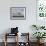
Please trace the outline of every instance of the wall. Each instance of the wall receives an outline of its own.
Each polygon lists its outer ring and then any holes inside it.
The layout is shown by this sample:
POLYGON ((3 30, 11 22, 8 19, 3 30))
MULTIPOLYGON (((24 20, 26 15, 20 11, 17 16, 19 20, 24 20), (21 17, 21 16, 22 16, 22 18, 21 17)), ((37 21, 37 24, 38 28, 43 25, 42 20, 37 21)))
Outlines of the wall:
POLYGON ((8 32, 10 30, 6 31, 6 30, 12 27, 17 27, 15 26, 19 27, 19 32, 30 32, 31 37, 32 36, 32 32, 33 32, 31 28, 32 23, 33 24, 36 24, 36 0, 0 0, 0 34, 5 33, 3 32, 8 32), (22 6, 26 7, 26 20, 10 20, 10 7, 24 7, 22 6))

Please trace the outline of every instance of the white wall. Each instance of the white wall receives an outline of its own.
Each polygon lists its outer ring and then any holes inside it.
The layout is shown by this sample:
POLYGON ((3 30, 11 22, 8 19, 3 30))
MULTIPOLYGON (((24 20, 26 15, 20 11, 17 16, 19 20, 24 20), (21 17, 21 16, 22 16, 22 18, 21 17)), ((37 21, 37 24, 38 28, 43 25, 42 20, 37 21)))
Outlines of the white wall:
POLYGON ((32 34, 32 30, 30 26, 33 24, 36 24, 36 0, 0 0, 0 34, 1 34, 7 30, 7 29, 13 27, 17 27, 15 26, 19 27, 19 31, 22 32, 30 32, 31 36, 32 34), (26 7, 26 20, 10 20, 10 7, 26 7))

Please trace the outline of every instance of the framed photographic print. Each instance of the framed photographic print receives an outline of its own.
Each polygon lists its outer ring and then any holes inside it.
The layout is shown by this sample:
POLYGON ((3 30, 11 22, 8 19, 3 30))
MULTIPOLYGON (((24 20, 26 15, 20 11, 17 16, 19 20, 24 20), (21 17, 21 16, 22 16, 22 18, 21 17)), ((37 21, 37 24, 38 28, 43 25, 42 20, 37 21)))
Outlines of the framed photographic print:
POLYGON ((13 20, 22 20, 26 19, 26 7, 10 7, 10 19, 13 20))

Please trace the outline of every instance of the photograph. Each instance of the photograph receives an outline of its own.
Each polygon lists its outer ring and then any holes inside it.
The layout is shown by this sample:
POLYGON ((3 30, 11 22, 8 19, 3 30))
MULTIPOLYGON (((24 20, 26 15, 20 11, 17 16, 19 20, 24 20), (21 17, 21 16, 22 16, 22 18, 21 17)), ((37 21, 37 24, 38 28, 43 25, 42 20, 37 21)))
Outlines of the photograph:
POLYGON ((10 19, 13 20, 22 20, 26 19, 26 7, 10 7, 10 19))

